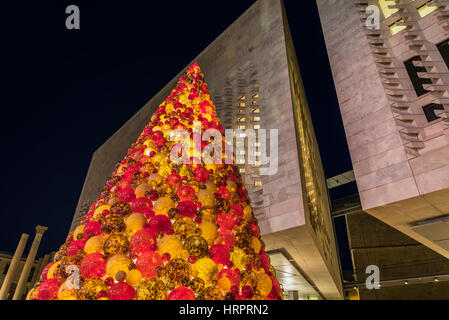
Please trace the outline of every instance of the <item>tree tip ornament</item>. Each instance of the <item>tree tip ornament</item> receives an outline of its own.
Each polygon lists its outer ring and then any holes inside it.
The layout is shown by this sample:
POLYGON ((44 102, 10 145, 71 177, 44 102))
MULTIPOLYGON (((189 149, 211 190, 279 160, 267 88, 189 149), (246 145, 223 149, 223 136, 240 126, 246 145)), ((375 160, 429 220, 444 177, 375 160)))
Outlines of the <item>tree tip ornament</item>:
MULTIPOLYGON (((221 133, 223 146, 225 142, 222 127, 200 68, 196 62, 187 69, 165 101, 160 105, 148 124, 107 181, 104 190, 83 218, 79 226, 70 234, 55 256, 54 261, 45 266, 39 280, 28 294, 27 300, 254 300, 282 300, 282 292, 260 238, 260 232, 248 201, 248 196, 238 169, 234 164, 206 163, 194 152, 190 163, 183 162, 175 163, 170 156, 177 143, 171 138, 178 128, 190 133, 190 140, 194 140, 194 123, 201 125, 201 130, 215 129, 221 133)), ((206 146, 204 142, 200 145, 203 151, 206 146)))

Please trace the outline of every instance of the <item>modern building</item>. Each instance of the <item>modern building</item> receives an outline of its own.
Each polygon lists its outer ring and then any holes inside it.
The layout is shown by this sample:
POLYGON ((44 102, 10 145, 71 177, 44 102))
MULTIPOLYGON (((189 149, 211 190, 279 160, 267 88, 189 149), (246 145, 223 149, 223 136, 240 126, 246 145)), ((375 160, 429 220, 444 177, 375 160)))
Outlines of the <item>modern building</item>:
MULTIPOLYGON (((278 146, 279 160, 276 173, 272 175, 259 175, 262 162, 250 163, 241 160, 239 164, 252 201, 266 247, 278 272, 277 276, 289 299, 343 299, 343 289, 334 229, 324 174, 287 20, 282 2, 278 0, 259 0, 202 52, 195 58, 204 73, 214 102, 225 128, 239 129, 279 129, 278 146)), ((94 153, 80 197, 71 228, 73 230, 87 210, 101 192, 105 182, 114 170, 115 164, 121 160, 159 105, 169 94, 184 71, 180 72, 135 115, 94 153)), ((260 146, 255 146, 258 154, 260 146)))
POLYGON ((449 262, 449 116, 449 1, 445 0, 357 0, 353 1, 317 0, 323 30, 360 197, 358 209, 353 209, 346 217, 356 280, 355 285, 362 299, 435 298, 449 299, 447 277, 449 262), (364 286, 365 268, 369 265, 378 265, 381 273, 381 290, 366 290, 364 286))

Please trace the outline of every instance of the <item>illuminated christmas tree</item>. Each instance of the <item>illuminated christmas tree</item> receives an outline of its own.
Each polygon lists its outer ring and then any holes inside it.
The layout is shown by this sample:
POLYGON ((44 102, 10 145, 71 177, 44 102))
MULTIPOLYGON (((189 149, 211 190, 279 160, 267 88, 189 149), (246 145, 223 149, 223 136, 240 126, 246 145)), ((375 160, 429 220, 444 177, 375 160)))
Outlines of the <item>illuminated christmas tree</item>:
MULTIPOLYGON (((212 129, 220 133, 223 151, 225 147, 224 133, 199 67, 196 63, 189 67, 167 99, 162 103, 126 156, 117 166, 112 176, 107 182, 102 193, 97 199, 74 232, 70 234, 55 256, 55 260, 44 268, 40 280, 29 293, 27 299, 47 300, 51 299, 68 300, 165 300, 222 300, 281 299, 282 295, 274 270, 260 240, 260 231, 252 212, 247 194, 237 167, 233 164, 211 163, 204 160, 202 154, 213 141, 217 145, 216 137, 202 143, 191 153, 190 147, 182 149, 174 138, 183 130, 187 133, 188 142, 195 147, 195 125, 201 127, 201 132, 212 129), (180 156, 181 162, 173 161, 172 154, 180 156)), ((214 149, 209 155, 217 158, 218 152, 214 149)))

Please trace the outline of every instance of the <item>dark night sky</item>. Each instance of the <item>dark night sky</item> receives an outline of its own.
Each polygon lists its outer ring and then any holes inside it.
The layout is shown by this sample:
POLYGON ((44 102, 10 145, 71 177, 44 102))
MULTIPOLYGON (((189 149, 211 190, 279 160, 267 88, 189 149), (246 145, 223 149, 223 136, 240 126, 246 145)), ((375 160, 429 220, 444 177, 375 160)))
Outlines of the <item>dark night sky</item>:
MULTIPOLYGON (((41 243, 39 255, 56 250, 66 237, 88 167, 92 153, 117 130, 188 63, 256 1, 243 0, 221 1, 124 1, 119 2, 75 0, 70 2, 61 0, 52 2, 9 2, 3 4, 0 20, 1 44, 1 88, 0 103, 2 114, 2 154, 1 215, 3 232, 0 233, 0 250, 14 252, 21 233, 30 233, 30 244, 34 234, 34 226, 41 224, 49 227, 41 243), (81 30, 66 30, 65 25, 65 8, 72 3, 78 5, 81 12, 81 30)), ((285 0, 287 12, 326 172, 328 178, 352 169, 315 1, 285 0)))

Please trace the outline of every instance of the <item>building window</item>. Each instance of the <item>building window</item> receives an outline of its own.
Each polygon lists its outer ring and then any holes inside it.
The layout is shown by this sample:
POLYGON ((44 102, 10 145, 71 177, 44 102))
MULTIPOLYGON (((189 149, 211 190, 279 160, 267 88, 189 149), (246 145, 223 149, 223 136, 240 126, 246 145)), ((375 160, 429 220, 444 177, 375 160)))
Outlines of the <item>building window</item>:
POLYGON ((245 168, 241 168, 240 171, 240 173, 245 173, 246 171, 246 169, 245 168))
POLYGON ((394 8, 389 8, 389 6, 394 5, 395 5, 395 2, 386 0, 379 0, 379 5, 383 13, 385 19, 389 17, 398 11, 398 9, 394 8))
POLYGON ((431 122, 436 120, 440 118, 435 114, 435 110, 444 110, 444 108, 442 105, 438 104, 433 104, 433 103, 423 107, 424 112, 428 122, 431 122))
POLYGON ((404 19, 399 19, 399 20, 389 26, 391 34, 394 35, 406 29, 406 26, 397 25, 399 24, 397 23, 404 22, 404 19))
POLYGON ((437 6, 429 6, 429 4, 434 2, 435 1, 432 0, 428 1, 417 9, 418 11, 418 12, 422 18, 435 11, 436 9, 437 11, 437 6))
POLYGON ((246 126, 242 125, 238 127, 239 129, 244 130, 246 129, 246 126))
POLYGON ((258 99, 259 98, 259 94, 257 93, 256 93, 251 97, 254 99, 258 99))
POLYGON ((238 105, 241 107, 245 107, 247 105, 243 102, 242 102, 238 105))
POLYGON ((437 46, 440 53, 443 59, 448 67, 449 69, 449 39, 441 43, 437 46))
POLYGON ((253 128, 257 130, 260 129, 260 125, 254 125, 253 128))
POLYGON ((254 186, 262 186, 262 181, 254 181, 254 186))
POLYGON ((259 117, 253 117, 253 121, 258 122, 262 119, 259 117))
POLYGON ((244 114, 245 112, 245 110, 243 109, 239 109, 239 114, 244 114))
POLYGON ((253 109, 252 112, 252 113, 259 114, 260 113, 260 109, 258 107, 257 109, 253 109))
POLYGON ((423 95, 429 92, 430 91, 425 90, 423 86, 425 84, 430 84, 433 82, 429 79, 423 78, 418 77, 418 72, 425 72, 427 71, 425 67, 418 67, 413 64, 413 61, 421 61, 421 59, 418 55, 404 62, 406 68, 416 93, 418 97, 419 96, 423 95))
POLYGON ((247 97, 243 96, 242 97, 241 96, 239 100, 243 101, 247 99, 245 98, 247 97))
POLYGON ((246 120, 246 118, 244 117, 240 118, 239 117, 239 122, 245 122, 246 120))

